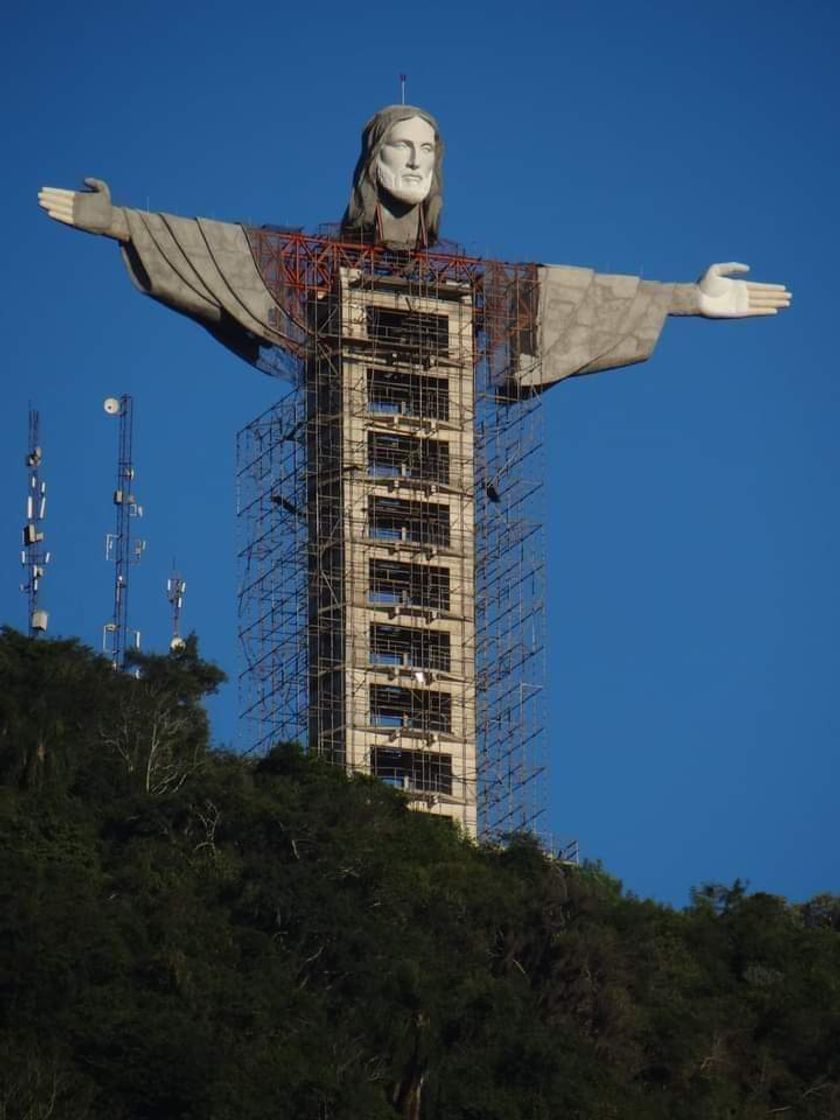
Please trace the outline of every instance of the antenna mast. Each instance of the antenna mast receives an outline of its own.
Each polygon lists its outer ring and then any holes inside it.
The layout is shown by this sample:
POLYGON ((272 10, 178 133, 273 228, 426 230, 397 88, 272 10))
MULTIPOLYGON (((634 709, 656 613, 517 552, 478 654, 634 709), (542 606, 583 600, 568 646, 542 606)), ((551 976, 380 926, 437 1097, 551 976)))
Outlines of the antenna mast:
POLYGON ((40 596, 41 582, 51 558, 50 553, 45 550, 46 484, 41 478, 40 472, 43 456, 40 440, 40 417, 38 411, 30 407, 28 415, 28 441, 25 462, 28 474, 28 485, 26 507, 26 521, 23 531, 23 546, 21 561, 26 573, 25 582, 21 584, 21 591, 27 595, 28 605, 28 630, 30 637, 36 637, 48 629, 48 612, 40 607, 40 596))
POLYGON ((114 602, 112 618, 103 628, 103 651, 108 654, 115 669, 124 669, 129 634, 136 649, 140 644, 140 631, 128 628, 129 569, 139 562, 146 547, 146 541, 138 538, 132 542, 131 525, 133 519, 142 517, 143 511, 134 494, 133 437, 133 397, 125 394, 118 398, 108 397, 103 405, 106 414, 119 417, 119 435, 116 482, 113 498, 116 511, 115 531, 106 535, 106 559, 115 563, 114 602))
POLYGON ((169 648, 172 654, 181 650, 186 646, 180 631, 181 614, 187 585, 185 580, 175 569, 175 564, 173 559, 173 571, 167 582, 167 598, 171 607, 172 629, 172 635, 169 648))

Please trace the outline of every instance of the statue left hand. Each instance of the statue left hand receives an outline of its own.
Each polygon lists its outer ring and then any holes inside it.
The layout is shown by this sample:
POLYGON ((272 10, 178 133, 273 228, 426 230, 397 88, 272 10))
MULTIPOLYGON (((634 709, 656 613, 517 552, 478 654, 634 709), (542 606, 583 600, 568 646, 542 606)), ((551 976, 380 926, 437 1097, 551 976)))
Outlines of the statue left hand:
POLYGON ((760 283, 729 279, 727 274, 749 272, 749 266, 736 262, 712 264, 698 282, 699 315, 713 318, 735 318, 765 315, 775 315, 780 310, 789 307, 792 296, 783 285, 760 283))

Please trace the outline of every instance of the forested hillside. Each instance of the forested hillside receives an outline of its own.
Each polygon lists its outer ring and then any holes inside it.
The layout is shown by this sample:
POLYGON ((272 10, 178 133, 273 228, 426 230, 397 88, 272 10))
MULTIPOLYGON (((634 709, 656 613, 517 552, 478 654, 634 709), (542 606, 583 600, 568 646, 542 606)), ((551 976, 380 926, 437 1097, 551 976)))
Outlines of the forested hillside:
POLYGON ((105 661, 74 642, 29 640, 9 629, 0 636, 0 1120, 382 1120, 398 1116, 438 1120, 562 1120, 840 1117, 840 897, 825 895, 800 905, 734 885, 701 887, 684 912, 628 896, 599 867, 572 868, 550 860, 528 836, 501 847, 477 847, 443 820, 408 812, 401 795, 369 778, 349 779, 285 744, 258 760, 212 750, 201 698, 220 683, 221 672, 200 660, 193 638, 179 655, 139 658, 140 677, 114 674, 105 661))

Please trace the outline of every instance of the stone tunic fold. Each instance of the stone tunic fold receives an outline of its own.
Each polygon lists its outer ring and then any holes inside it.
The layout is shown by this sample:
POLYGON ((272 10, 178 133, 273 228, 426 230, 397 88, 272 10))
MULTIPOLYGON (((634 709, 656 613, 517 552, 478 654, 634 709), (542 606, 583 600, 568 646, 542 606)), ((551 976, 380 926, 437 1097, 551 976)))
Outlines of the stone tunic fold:
POLYGON ((145 294, 201 323, 220 341, 251 364, 258 364, 260 346, 267 344, 283 347, 286 338, 271 324, 277 306, 257 269, 244 228, 240 225, 204 219, 187 219, 171 215, 124 209, 131 240, 122 246, 122 255, 133 282, 145 294))
POLYGON ((590 269, 567 266, 542 266, 538 269, 539 305, 537 331, 538 355, 521 355, 515 381, 523 387, 546 387, 562 379, 632 364, 646 360, 653 351, 668 313, 692 314, 694 286, 660 283, 623 275, 599 274, 590 269))

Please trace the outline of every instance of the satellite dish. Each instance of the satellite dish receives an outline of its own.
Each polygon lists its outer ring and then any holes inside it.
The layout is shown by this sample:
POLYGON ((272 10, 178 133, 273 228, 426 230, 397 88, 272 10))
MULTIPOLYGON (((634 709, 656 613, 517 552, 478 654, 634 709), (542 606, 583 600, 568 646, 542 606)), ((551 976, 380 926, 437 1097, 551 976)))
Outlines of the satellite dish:
POLYGON ((103 405, 104 411, 109 415, 117 415, 120 411, 120 403, 117 398, 109 397, 104 400, 103 405))

